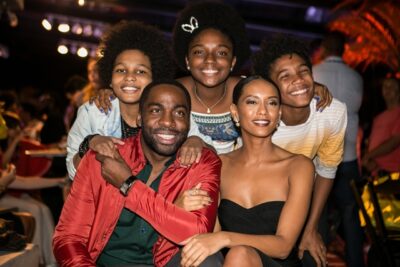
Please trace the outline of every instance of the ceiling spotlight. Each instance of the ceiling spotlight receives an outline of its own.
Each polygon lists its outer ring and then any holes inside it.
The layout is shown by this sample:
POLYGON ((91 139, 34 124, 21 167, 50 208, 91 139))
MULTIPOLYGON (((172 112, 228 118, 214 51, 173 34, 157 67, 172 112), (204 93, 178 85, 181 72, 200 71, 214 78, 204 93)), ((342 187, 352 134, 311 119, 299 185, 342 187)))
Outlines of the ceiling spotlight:
POLYGON ((103 33, 103 32, 100 26, 96 27, 95 27, 93 32, 93 36, 97 38, 101 38, 101 37, 103 33))
POLYGON ((68 53, 69 51, 68 47, 66 45, 62 44, 58 46, 57 50, 60 54, 64 54, 63 55, 68 53))
POLYGON ((69 24, 65 23, 60 23, 58 26, 58 31, 63 32, 61 33, 66 33, 70 31, 70 27, 69 24))
POLYGON ((75 34, 79 35, 83 33, 83 29, 81 25, 82 24, 76 23, 72 26, 71 32, 75 34))
POLYGON ((84 47, 80 47, 77 51, 77 55, 80 57, 86 57, 88 56, 88 52, 87 48, 84 47))
POLYGON ((50 31, 52 28, 52 23, 49 21, 51 20, 46 18, 42 20, 42 26, 48 31, 50 31))
POLYGON ((91 25, 89 24, 88 24, 84 26, 83 31, 83 35, 87 36, 91 36, 93 34, 93 30, 91 25))

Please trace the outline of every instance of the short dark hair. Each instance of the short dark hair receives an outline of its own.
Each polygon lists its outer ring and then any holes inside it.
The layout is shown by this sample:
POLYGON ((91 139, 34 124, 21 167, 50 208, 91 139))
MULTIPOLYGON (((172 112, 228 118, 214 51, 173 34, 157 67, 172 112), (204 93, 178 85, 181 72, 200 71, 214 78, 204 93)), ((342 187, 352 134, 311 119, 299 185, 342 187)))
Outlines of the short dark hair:
POLYGON ((346 39, 345 35, 343 33, 336 31, 332 31, 334 32, 329 32, 324 38, 321 43, 321 46, 330 54, 341 56, 342 56, 345 47, 346 39))
POLYGON ((113 26, 105 35, 102 39, 100 52, 102 56, 97 63, 99 68, 99 75, 104 85, 108 86, 111 82, 114 63, 117 56, 125 50, 138 50, 144 53, 149 58, 151 66, 153 80, 164 79, 172 79, 175 73, 174 63, 171 54, 170 48, 161 31, 155 27, 136 21, 122 21, 113 26))
POLYGON ((253 64, 253 74, 262 76, 264 79, 270 78, 270 74, 272 66, 275 62, 275 61, 283 56, 288 55, 296 54, 304 60, 307 67, 312 71, 312 64, 310 58, 308 49, 306 44, 299 40, 287 35, 279 35, 274 38, 268 41, 265 39, 261 42, 260 50, 254 54, 252 58, 253 64))
POLYGON ((280 92, 278 87, 271 79, 262 77, 263 76, 257 75, 253 75, 242 79, 238 82, 234 88, 232 98, 233 96, 232 103, 236 105, 237 105, 241 96, 243 92, 244 87, 252 81, 257 80, 264 80, 273 85, 278 93, 279 101, 280 103, 280 92))
POLYGON ((206 29, 212 28, 218 30, 227 36, 231 40, 233 47, 233 53, 236 58, 235 70, 238 70, 246 61, 249 57, 250 53, 250 46, 245 27, 245 22, 236 10, 231 6, 220 2, 212 1, 200 1, 198 2, 190 3, 180 12, 175 24, 173 31, 173 50, 175 55, 175 59, 177 63, 182 70, 186 70, 186 65, 185 58, 188 53, 188 48, 190 43, 196 35, 206 29), (194 28, 192 32, 185 31, 182 27, 182 25, 191 23, 191 18, 196 18, 198 28, 194 28))
POLYGON ((150 94, 153 88, 159 85, 163 84, 172 85, 180 89, 183 93, 188 104, 188 111, 192 110, 191 109, 191 99, 189 94, 186 88, 179 82, 173 79, 167 79, 165 80, 160 80, 154 81, 147 85, 144 89, 140 98, 139 103, 139 108, 140 112, 142 112, 142 108, 144 108, 144 104, 147 102, 149 94, 150 94))

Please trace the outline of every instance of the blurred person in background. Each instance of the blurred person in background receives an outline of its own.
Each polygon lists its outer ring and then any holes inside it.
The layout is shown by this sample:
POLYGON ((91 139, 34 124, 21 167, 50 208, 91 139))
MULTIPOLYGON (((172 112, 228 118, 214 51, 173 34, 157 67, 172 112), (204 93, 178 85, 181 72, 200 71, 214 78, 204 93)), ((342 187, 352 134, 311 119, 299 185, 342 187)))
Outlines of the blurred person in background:
POLYGON ((374 118, 371 133, 368 142, 368 150, 364 155, 362 159, 362 164, 367 170, 373 174, 376 174, 380 170, 387 172, 400 172, 400 84, 398 79, 392 77, 390 78, 385 78, 383 81, 381 92, 386 105, 386 110, 381 113, 374 118))
POLYGON ((327 86, 334 97, 346 104, 348 121, 345 136, 343 161, 339 164, 330 197, 334 208, 338 210, 341 224, 339 230, 342 230, 342 236, 345 242, 346 260, 348 267, 360 267, 364 266, 363 255, 363 246, 364 234, 360 224, 358 213, 358 208, 350 186, 350 180, 360 181, 361 177, 358 166, 357 153, 357 137, 359 126, 359 117, 358 113, 362 102, 363 92, 363 80, 360 74, 351 68, 343 61, 342 57, 345 47, 346 40, 344 35, 338 32, 331 32, 326 35, 322 42, 319 50, 322 61, 318 64, 313 66, 313 74, 315 81, 319 82, 327 86))

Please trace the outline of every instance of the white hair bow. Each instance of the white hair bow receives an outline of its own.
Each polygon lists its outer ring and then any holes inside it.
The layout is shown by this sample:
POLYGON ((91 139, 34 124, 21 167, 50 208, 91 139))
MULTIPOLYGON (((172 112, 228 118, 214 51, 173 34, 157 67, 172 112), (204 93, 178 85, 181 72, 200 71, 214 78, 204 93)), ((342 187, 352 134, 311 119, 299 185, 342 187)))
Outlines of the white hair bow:
POLYGON ((199 27, 198 24, 198 22, 196 18, 192 16, 190 19, 190 24, 182 24, 181 26, 184 31, 191 33, 196 29, 199 27))

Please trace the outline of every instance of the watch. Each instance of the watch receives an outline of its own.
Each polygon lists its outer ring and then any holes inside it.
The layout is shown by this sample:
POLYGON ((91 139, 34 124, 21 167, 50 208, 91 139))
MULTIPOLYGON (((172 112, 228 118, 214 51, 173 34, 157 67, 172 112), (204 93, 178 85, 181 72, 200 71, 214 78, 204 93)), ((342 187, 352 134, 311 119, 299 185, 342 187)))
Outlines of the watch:
POLYGON ((134 183, 137 179, 137 177, 133 175, 129 177, 123 182, 123 183, 119 189, 121 193, 126 197, 130 189, 134 183))

